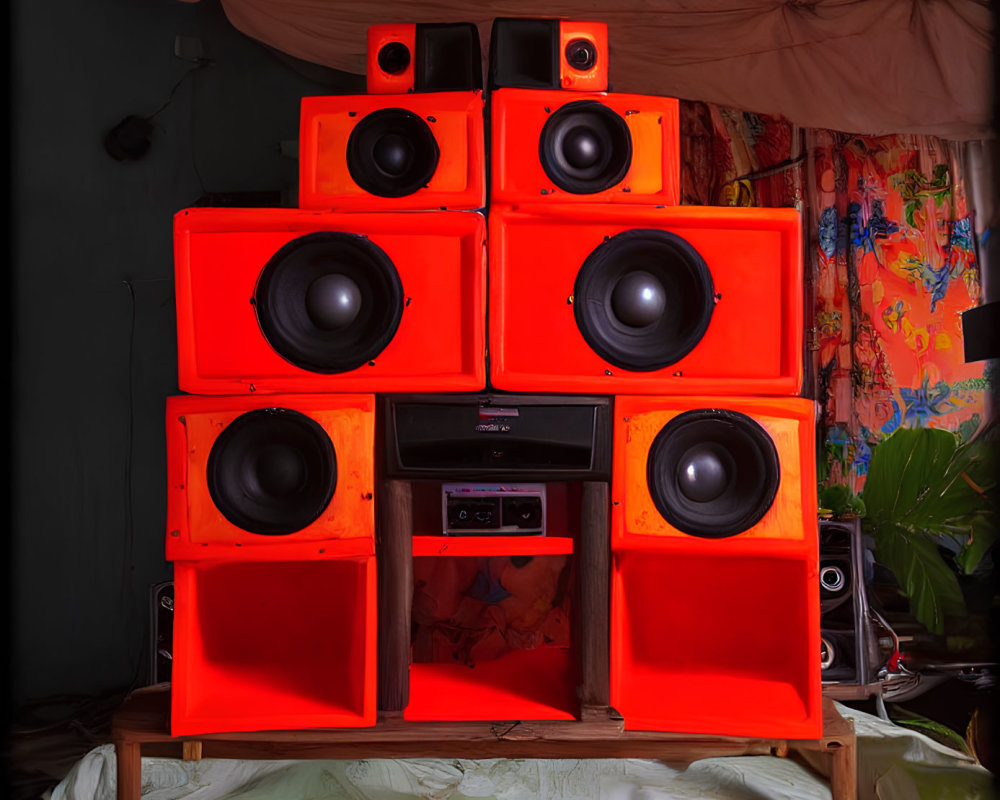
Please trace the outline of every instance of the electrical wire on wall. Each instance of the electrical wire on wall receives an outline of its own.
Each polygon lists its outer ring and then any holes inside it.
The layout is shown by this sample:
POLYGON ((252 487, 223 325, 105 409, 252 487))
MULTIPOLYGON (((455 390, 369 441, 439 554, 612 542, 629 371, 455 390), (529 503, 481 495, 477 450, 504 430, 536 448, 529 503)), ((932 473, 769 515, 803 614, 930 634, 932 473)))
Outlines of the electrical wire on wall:
MULTIPOLYGON (((215 63, 212 59, 198 56, 192 59, 196 63, 184 73, 173 86, 164 102, 155 111, 148 115, 130 114, 126 116, 107 132, 104 137, 104 146, 109 155, 117 161, 123 162, 138 161, 145 157, 151 148, 151 139, 154 128, 154 119, 172 103, 176 93, 186 80, 200 70, 215 63)), ((201 177, 197 169, 197 165, 193 164, 200 185, 201 177)), ((193 101, 192 103, 192 128, 193 126, 193 101)))
MULTIPOLYGON (((124 605, 127 610, 126 627, 130 630, 133 626, 136 602, 133 589, 134 559, 134 520, 132 479, 133 467, 134 427, 135 410, 134 397, 134 360, 136 313, 136 298, 133 282, 128 277, 121 281, 128 291, 129 303, 129 323, 127 365, 128 399, 128 408, 126 428, 126 445, 124 475, 125 550, 122 566, 123 573, 120 583, 124 605)), ((144 649, 140 644, 132 671, 132 681, 128 688, 129 692, 141 684, 143 680, 144 649)), ((148 640, 148 632, 143 631, 145 627, 141 621, 138 627, 146 634, 137 637, 140 642, 148 640)))

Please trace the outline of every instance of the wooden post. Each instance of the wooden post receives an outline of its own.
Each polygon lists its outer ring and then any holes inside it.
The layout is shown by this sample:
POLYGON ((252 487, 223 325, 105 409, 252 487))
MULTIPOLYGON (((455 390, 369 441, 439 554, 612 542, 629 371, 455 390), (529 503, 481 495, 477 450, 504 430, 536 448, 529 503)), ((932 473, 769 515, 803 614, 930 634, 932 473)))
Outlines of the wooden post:
POLYGON ((408 703, 411 611, 413 588, 412 536, 412 490, 409 480, 387 480, 382 482, 377 500, 378 520, 376 536, 376 552, 378 593, 377 670, 377 707, 380 712, 388 712, 390 716, 401 714, 408 703))
POLYGON ((610 702, 610 574, 609 484, 605 482, 584 482, 581 501, 580 532, 578 554, 579 605, 575 627, 579 638, 580 670, 579 696, 581 704, 581 718, 606 715, 610 702))
POLYGON ((140 800, 141 792, 141 743, 137 740, 116 739, 115 743, 117 766, 117 800, 140 800))

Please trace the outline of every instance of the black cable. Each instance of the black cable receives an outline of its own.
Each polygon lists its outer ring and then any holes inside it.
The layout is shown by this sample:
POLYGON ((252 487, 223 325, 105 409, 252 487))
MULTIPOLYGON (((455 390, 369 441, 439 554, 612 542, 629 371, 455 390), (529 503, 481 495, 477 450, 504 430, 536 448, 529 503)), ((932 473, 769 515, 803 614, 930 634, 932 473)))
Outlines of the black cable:
POLYGON ((187 70, 175 84, 171 90, 165 102, 153 113, 144 118, 148 121, 151 121, 160 113, 169 106, 173 99, 176 92, 186 79, 195 72, 205 67, 215 63, 212 59, 202 58, 194 66, 187 70))

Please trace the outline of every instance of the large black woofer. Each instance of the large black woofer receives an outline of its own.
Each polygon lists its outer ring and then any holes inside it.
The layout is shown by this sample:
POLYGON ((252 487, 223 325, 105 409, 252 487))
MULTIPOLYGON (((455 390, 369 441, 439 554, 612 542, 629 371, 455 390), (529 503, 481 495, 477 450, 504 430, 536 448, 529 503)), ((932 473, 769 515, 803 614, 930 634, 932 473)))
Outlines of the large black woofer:
POLYGON ((328 435, 316 421, 297 411, 281 408, 268 408, 248 412, 238 417, 219 434, 210 452, 207 467, 208 488, 214 504, 228 520, 241 529, 264 535, 286 535, 303 529, 320 517, 333 497, 337 481, 337 469, 335 449, 328 435))
POLYGON ((347 167, 353 179, 359 186, 372 194, 383 197, 400 197, 412 194, 427 184, 435 172, 440 155, 438 144, 428 124, 417 115, 404 109, 390 108, 375 111, 367 115, 355 126, 348 140, 346 158, 347 167))
POLYGON ((283 358, 302 369, 329 374, 354 370, 374 359, 391 341, 398 327, 403 311, 403 289, 398 273, 389 257, 365 236, 341 232, 316 232, 290 241, 269 260, 258 279, 254 300, 259 325, 268 342, 283 358))
POLYGON ((696 346, 707 330, 715 304, 713 281, 709 269, 697 250, 681 237, 666 231, 634 229, 619 234, 603 242, 586 259, 578 272, 574 289, 574 311, 577 325, 586 342, 600 356, 614 365, 632 371, 650 371, 664 368, 684 357, 696 346))
POLYGON ((717 409, 697 409, 679 415, 664 426, 655 438, 647 457, 647 485, 656 508, 669 523, 685 533, 704 538, 723 538, 741 533, 759 522, 774 501, 780 480, 779 457, 773 441, 759 423, 739 412, 717 409))
POLYGON ((595 101, 580 101, 567 104, 552 113, 543 127, 539 142, 539 157, 544 170, 553 183, 565 191, 576 194, 592 194, 611 188, 623 180, 631 164, 632 152, 632 140, 626 121, 613 110, 595 101))

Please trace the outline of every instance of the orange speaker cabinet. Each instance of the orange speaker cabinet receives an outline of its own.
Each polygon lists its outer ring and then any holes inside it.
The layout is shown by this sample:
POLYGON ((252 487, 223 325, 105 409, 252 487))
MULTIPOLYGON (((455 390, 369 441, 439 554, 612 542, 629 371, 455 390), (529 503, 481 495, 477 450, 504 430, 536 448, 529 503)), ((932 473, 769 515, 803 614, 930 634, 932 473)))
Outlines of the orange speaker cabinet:
POLYGON ((676 206, 678 207, 577 206, 494 207, 490 213, 490 307, 489 342, 492 386, 500 390, 608 394, 640 394, 795 395, 801 390, 803 351, 802 249, 799 216, 796 210, 676 206))
POLYGON ((822 710, 818 581, 814 558, 749 555, 729 549, 727 541, 715 552, 617 550, 613 555, 611 614, 610 704, 623 715, 625 730, 658 730, 697 734, 810 739, 822 736, 822 710))
POLYGON ((533 89, 559 89, 575 91, 605 92, 608 88, 608 74, 609 56, 607 24, 594 21, 538 18, 498 18, 493 21, 490 44, 490 86, 494 89, 509 87, 533 89))
POLYGON ((491 129, 491 202, 508 204, 539 203, 678 205, 680 174, 678 102, 675 98, 611 93, 576 93, 521 89, 499 89, 492 93, 490 103, 491 129))
POLYGON ((399 23, 374 25, 368 28, 367 42, 366 89, 368 94, 401 94, 412 92, 476 90, 483 89, 480 37, 477 27, 471 23, 399 23))
POLYGON ((380 213, 322 213, 288 209, 194 208, 177 213, 174 228, 179 374, 180 390, 198 394, 370 391, 476 391, 485 387, 485 219, 474 212, 380 213))
POLYGON ((422 210, 476 210, 485 206, 484 104, 481 91, 305 97, 301 100, 298 205, 304 209, 365 211, 422 210))
POLYGON ((376 718, 376 566, 374 556, 338 557, 327 554, 309 559, 177 562, 174 566, 175 592, 171 704, 171 735, 178 736, 217 732, 372 726, 376 718))
POLYGON ((815 561, 818 545, 815 465, 815 403, 804 398, 730 397, 667 397, 621 396, 615 398, 613 436, 612 547, 665 548, 715 554, 806 553, 815 561))
POLYGON ((821 695, 818 539, 813 402, 798 398, 641 397, 615 397, 612 496, 612 550, 611 704, 624 716, 626 729, 816 739, 821 733, 821 695))
POLYGON ((374 554, 374 396, 368 395, 328 394, 324 395, 176 396, 167 398, 166 421, 168 487, 166 554, 168 560, 227 559, 267 559, 321 557, 327 554, 365 556, 374 554))

